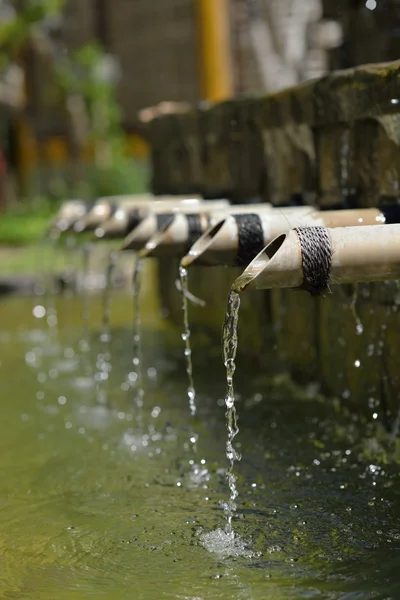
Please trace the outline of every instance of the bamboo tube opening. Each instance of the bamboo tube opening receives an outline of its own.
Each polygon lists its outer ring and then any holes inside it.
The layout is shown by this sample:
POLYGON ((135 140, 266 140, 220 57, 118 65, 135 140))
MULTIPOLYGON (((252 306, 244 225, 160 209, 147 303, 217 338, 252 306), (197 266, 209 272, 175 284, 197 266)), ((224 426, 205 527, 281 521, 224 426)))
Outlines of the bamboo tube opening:
POLYGON ((240 292, 246 289, 264 270, 271 262, 279 251, 287 238, 287 233, 283 233, 270 242, 253 260, 244 271, 235 281, 232 287, 235 292, 240 292))
POLYGON ((211 227, 194 243, 189 252, 186 256, 182 258, 181 263, 182 267, 187 267, 191 265, 196 259, 206 251, 211 244, 213 240, 227 221, 227 218, 221 220, 211 227))

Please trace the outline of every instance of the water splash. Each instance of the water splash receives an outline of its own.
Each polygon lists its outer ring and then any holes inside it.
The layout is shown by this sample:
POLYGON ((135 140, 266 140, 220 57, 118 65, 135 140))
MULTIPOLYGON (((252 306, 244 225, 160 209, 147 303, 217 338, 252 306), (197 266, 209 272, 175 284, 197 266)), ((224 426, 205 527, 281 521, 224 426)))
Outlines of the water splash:
POLYGON ((100 351, 97 356, 96 365, 98 370, 95 376, 97 384, 97 400, 99 404, 108 405, 108 400, 106 387, 111 369, 111 341, 110 318, 111 305, 112 279, 115 267, 117 254, 114 252, 110 252, 108 258, 103 299, 103 304, 102 327, 100 337, 100 351))
POLYGON ((235 449, 233 445, 233 441, 239 431, 237 422, 238 420, 235 405, 235 397, 233 383, 233 378, 236 366, 235 361, 238 343, 237 330, 240 302, 240 297, 237 292, 231 291, 228 298, 227 307, 222 336, 223 356, 226 372, 227 384, 225 402, 227 410, 226 414, 228 437, 226 444, 226 454, 229 465, 227 472, 227 480, 230 492, 229 501, 223 505, 227 522, 225 530, 226 534, 233 536, 232 522, 233 516, 237 508, 236 501, 238 494, 236 486, 236 477, 233 471, 235 462, 240 461, 241 456, 235 449))
POLYGON ((217 553, 221 558, 236 557, 241 557, 252 558, 261 556, 261 552, 256 552, 252 551, 247 543, 239 536, 235 536, 233 532, 229 533, 220 529, 215 529, 217 530, 202 534, 200 538, 202 544, 208 552, 217 553))
POLYGON ((136 392, 134 400, 135 404, 138 409, 138 421, 141 422, 141 413, 143 405, 144 395, 142 362, 141 329, 140 297, 143 266, 143 259, 136 257, 133 273, 132 283, 133 305, 134 316, 133 335, 133 357, 132 361, 133 369, 128 375, 129 383, 135 388, 136 392))

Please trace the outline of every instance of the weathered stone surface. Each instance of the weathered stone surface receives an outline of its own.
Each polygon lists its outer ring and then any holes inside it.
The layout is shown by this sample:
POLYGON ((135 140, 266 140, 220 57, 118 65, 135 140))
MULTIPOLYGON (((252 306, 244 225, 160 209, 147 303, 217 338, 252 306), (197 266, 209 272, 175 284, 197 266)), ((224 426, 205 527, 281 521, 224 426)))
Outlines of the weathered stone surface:
POLYGON ((400 61, 382 65, 369 65, 334 73, 273 95, 256 98, 242 98, 155 119, 149 128, 153 149, 154 179, 153 188, 156 193, 184 193, 201 192, 207 198, 228 197, 234 201, 245 202, 258 197, 281 206, 296 197, 310 203, 316 202, 325 207, 351 203, 361 206, 372 206, 379 195, 396 196, 400 166, 400 61))
MULTIPOLYGON (((368 207, 382 203, 395 204, 399 202, 400 150, 400 61, 386 65, 373 65, 336 73, 269 97, 233 100, 198 112, 202 166, 197 168, 205 196, 225 195, 235 200, 246 201, 258 196, 279 206, 296 197, 326 207, 350 205, 368 207)), ((302 382, 319 381, 324 391, 341 399, 344 405, 352 405, 372 418, 376 415, 389 427, 400 407, 400 372, 398 368, 398 332, 400 292, 396 283, 359 286, 356 297, 351 286, 332 286, 332 293, 323 298, 312 298, 304 292, 278 290, 268 293, 243 294, 239 333, 241 350, 250 355, 265 354, 266 364, 276 363, 275 356, 279 356, 280 368, 287 370, 302 382)), ((191 291, 207 301, 207 309, 190 307, 192 321, 203 327, 219 333, 223 322, 227 293, 237 273, 234 269, 195 268, 189 274, 191 291)), ((171 183, 168 164, 183 165, 186 177, 190 170, 182 156, 178 160, 167 142, 160 151, 165 188, 171 183), (176 157, 170 164, 162 155, 170 152, 176 157)), ((166 302, 175 321, 181 321, 179 294, 171 288, 173 266, 162 266, 162 278, 169 278, 166 302)))
POLYGON ((272 317, 273 329, 277 346, 277 351, 280 357, 283 368, 292 373, 295 377, 303 382, 318 381, 320 372, 317 340, 318 336, 317 328, 318 306, 319 299, 314 298, 302 291, 286 290, 272 290, 271 295, 272 317))

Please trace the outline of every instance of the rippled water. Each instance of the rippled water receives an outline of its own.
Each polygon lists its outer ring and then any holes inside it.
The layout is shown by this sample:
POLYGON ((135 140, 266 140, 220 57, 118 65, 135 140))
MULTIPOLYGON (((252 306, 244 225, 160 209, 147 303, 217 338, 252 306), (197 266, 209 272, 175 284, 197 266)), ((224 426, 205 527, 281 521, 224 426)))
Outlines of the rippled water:
MULTIPOLYGON (((0 422, 0 597, 49 600, 60 599, 240 599, 247 600, 317 598, 328 600, 399 599, 400 593, 398 570, 400 555, 400 485, 397 465, 383 465, 360 454, 367 429, 351 418, 342 417, 317 400, 296 394, 284 381, 275 385, 253 365, 242 364, 237 374, 236 395, 241 417, 241 431, 235 442, 244 459, 235 466, 239 496, 235 528, 243 545, 238 550, 209 535, 225 525, 219 501, 226 496, 224 372, 219 345, 194 340, 193 360, 196 377, 200 434, 198 455, 206 460, 211 479, 197 488, 190 485, 183 471, 190 427, 187 404, 187 381, 179 329, 171 331, 146 300, 142 317, 143 367, 146 400, 140 434, 131 392, 122 385, 131 367, 131 297, 116 291, 112 299, 110 324, 112 368, 108 382, 108 406, 98 406, 95 382, 88 378, 78 349, 82 328, 80 299, 57 299, 58 337, 49 334, 45 319, 32 316, 32 298, 9 298, 0 302, 0 392, 2 415, 0 422)), ((99 355, 102 296, 90 298, 89 357, 93 363, 99 355)))

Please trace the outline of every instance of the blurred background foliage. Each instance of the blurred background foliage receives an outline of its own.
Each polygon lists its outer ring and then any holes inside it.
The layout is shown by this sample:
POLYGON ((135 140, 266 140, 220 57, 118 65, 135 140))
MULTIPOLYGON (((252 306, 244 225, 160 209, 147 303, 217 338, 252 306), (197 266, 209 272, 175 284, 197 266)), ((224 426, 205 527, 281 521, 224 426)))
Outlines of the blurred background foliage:
POLYGON ((48 215, 66 198, 88 198, 148 191, 149 171, 149 149, 145 133, 147 119, 161 103, 173 109, 175 103, 194 103, 201 100, 216 102, 235 96, 271 93, 336 69, 352 67, 358 64, 396 60, 400 55, 400 2, 396 0, 151 0, 0 0, 0 243, 26 242, 29 231, 40 231, 48 215))

